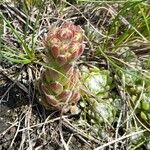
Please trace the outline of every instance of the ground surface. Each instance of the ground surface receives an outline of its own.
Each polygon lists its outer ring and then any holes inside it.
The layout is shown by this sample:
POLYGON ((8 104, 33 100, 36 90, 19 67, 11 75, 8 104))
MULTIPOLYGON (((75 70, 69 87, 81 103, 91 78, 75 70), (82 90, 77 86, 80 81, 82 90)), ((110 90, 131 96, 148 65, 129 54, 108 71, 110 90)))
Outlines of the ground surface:
MULTIPOLYGON (((14 81, 12 76, 18 71, 22 70, 22 68, 15 66, 6 66, 6 64, 2 62, 1 65, 5 71, 1 74, 1 79, 0 94, 1 98, 0 113, 0 149, 27 149, 29 146, 27 141, 29 135, 31 139, 30 143, 32 148, 46 149, 55 150, 59 149, 60 150, 64 148, 60 140, 59 132, 60 128, 60 119, 61 121, 60 114, 56 111, 47 111, 35 101, 33 103, 30 97, 29 93, 27 93, 25 89, 27 89, 23 85, 22 78, 18 85, 18 80, 14 81), (8 72, 13 75, 9 78, 8 72), (20 145, 22 141, 24 145, 20 145), (28 125, 30 126, 28 130, 28 125)), ((63 134, 66 141, 69 141, 70 149, 76 150, 81 149, 91 149, 91 146, 87 146, 81 136, 79 139, 78 136, 74 136, 75 129, 68 124, 64 122, 62 129, 63 134), (71 140, 68 139, 71 138, 71 140)), ((70 115, 65 117, 67 118, 69 117, 70 115)), ((75 119, 77 117, 72 117, 75 119)), ((33 87, 32 88, 33 91, 33 87)))
MULTIPOLYGON (((101 149, 116 150, 124 150, 128 149, 137 150, 146 150, 150 149, 150 123, 147 117, 150 113, 150 97, 148 97, 147 103, 141 102, 142 95, 149 86, 144 86, 149 84, 150 60, 149 55, 150 43, 149 45, 150 31, 148 26, 150 26, 150 12, 148 2, 129 2, 125 3, 109 2, 84 2, 62 1, 60 2, 56 0, 43 3, 39 0, 21 2, 15 1, 0 3, 0 11, 5 18, 0 17, 0 45, 0 131, 0 150, 46 150, 44 149, 53 150, 97 150, 101 149), (106 78, 111 78, 112 82, 107 84, 108 91, 104 92, 104 96, 98 105, 101 110, 105 109, 106 118, 99 115, 92 113, 96 110, 92 104, 87 100, 83 105, 84 99, 79 102, 80 113, 76 115, 72 115, 69 113, 63 115, 57 110, 47 110, 37 102, 38 96, 38 92, 35 86, 35 82, 41 71, 46 66, 43 66, 44 58, 45 57, 43 40, 50 26, 58 26, 65 20, 72 20, 76 25, 80 25, 84 31, 85 37, 85 43, 86 47, 84 53, 78 63, 79 68, 83 65, 89 67, 93 65, 108 73, 106 78), (25 41, 29 47, 32 47, 32 37, 34 37, 35 43, 33 50, 36 57, 31 62, 22 47, 22 42, 15 33, 15 29, 25 41), (133 70, 137 72, 130 78, 126 82, 126 71, 129 72, 127 76, 132 75, 133 70), (132 101, 134 92, 139 95, 138 100, 132 101), (145 105, 143 112, 143 118, 141 117, 141 107, 145 105), (137 79, 136 83, 134 86, 132 82, 137 79), (128 89, 132 89, 131 94, 128 89), (16 61, 16 57, 20 62, 16 61), (141 103, 140 107, 137 103, 141 103), (125 86, 127 83, 127 89, 125 86), (123 73, 122 77, 120 74, 123 73)), ((147 91, 148 95, 150 95, 150 90, 147 91)))

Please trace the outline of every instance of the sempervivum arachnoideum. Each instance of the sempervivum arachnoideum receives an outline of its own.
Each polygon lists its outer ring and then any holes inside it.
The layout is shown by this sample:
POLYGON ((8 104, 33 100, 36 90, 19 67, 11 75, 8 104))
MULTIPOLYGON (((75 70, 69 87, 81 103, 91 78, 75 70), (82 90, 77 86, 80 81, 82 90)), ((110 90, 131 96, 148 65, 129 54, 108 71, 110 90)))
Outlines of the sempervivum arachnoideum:
MULTIPOLYGON (((57 109, 61 110, 65 106, 67 112, 70 108, 71 105, 74 109, 76 105, 80 98, 80 73, 77 67, 74 66, 76 60, 80 57, 83 52, 84 48, 83 39, 83 33, 82 29, 78 26, 75 25, 71 22, 66 22, 60 27, 51 28, 47 35, 47 38, 45 39, 46 55, 46 63, 49 68, 46 68, 41 75, 40 79, 38 81, 38 88, 41 96, 40 103, 46 107, 47 108, 51 108, 51 106, 55 107, 57 109)), ((73 112, 71 113, 75 113, 77 112, 73 112)))

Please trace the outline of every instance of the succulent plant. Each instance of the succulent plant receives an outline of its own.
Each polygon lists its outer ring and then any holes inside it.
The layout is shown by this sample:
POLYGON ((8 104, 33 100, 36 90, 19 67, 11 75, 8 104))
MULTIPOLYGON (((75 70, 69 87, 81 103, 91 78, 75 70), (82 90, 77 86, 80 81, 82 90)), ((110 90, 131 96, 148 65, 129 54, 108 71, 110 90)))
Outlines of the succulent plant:
POLYGON ((110 75, 110 72, 107 70, 100 70, 99 68, 92 66, 94 67, 88 68, 84 66, 82 68, 82 80, 85 85, 88 90, 89 88, 89 91, 96 96, 100 96, 101 98, 103 97, 107 97, 110 87, 110 86, 112 82, 112 78, 108 75, 110 75))
POLYGON ((82 70, 82 81, 84 84, 87 90, 86 97, 87 103, 88 101, 87 110, 87 115, 88 113, 90 120, 91 118, 91 122, 100 127, 99 125, 105 122, 110 123, 112 123, 114 120, 116 111, 113 104, 113 100, 114 99, 110 98, 110 93, 112 85, 112 79, 110 76, 110 72, 107 70, 100 70, 99 68, 95 67, 90 68, 84 67, 82 70))
POLYGON ((65 108, 65 112, 69 111, 69 110, 73 112, 71 113, 77 113, 72 111, 74 111, 76 107, 75 107, 80 98, 80 73, 78 69, 74 64, 75 61, 80 57, 83 52, 84 48, 83 39, 83 33, 80 27, 75 25, 71 22, 65 22, 61 27, 57 27, 50 29, 44 43, 46 48, 46 62, 49 67, 44 70, 37 84, 41 96, 40 103, 46 107, 46 108, 50 108, 53 107, 60 110, 66 106, 65 108))
MULTIPOLYGON (((55 71, 54 70, 46 69, 41 76, 40 80, 38 82, 38 86, 40 90, 40 95, 41 93, 42 98, 40 102, 42 104, 47 108, 51 107, 52 106, 60 110, 62 109, 64 105, 74 105, 79 101, 80 97, 79 89, 80 87, 79 73, 77 69, 71 68, 65 75, 55 71)), ((65 110, 69 109, 69 107, 65 110)))
POLYGON ((83 43, 83 33, 80 27, 81 26, 76 26, 71 22, 65 22, 62 26, 58 28, 56 27, 52 28, 48 33, 47 37, 45 40, 45 45, 47 49, 47 51, 48 59, 49 63, 53 63, 55 62, 57 64, 60 66, 61 65, 67 64, 77 60, 80 57, 84 50, 85 45, 83 43), (52 58, 54 62, 53 62, 51 60, 52 58))
POLYGON ((127 69, 126 73, 122 72, 123 73, 119 73, 124 83, 125 80, 125 87, 128 93, 130 94, 133 107, 136 111, 135 111, 137 115, 141 119, 145 121, 150 125, 150 85, 149 79, 144 77, 138 72, 132 69, 127 69))

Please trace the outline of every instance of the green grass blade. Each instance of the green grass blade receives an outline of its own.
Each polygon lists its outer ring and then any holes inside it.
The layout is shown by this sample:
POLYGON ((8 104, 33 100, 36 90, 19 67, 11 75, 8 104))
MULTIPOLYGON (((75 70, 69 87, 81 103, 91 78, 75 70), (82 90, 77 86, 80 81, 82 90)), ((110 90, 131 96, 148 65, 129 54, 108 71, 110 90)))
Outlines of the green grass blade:
POLYGON ((18 56, 17 54, 9 53, 11 52, 1 51, 0 53, 2 57, 6 59, 11 62, 22 64, 27 64, 31 63, 31 60, 29 59, 27 59, 23 56, 18 56))
POLYGON ((124 68, 120 66, 110 58, 109 57, 99 46, 99 50, 105 59, 115 68, 117 69, 115 70, 119 70, 123 72, 131 75, 137 77, 135 78, 140 78, 146 81, 149 81, 150 80, 150 76, 148 75, 147 75, 140 73, 142 71, 138 71, 136 68, 132 68, 133 70, 138 72, 140 74, 136 75, 130 72, 127 72, 124 68))
POLYGON ((10 28, 11 30, 15 35, 22 45, 23 47, 24 52, 25 52, 30 59, 33 57, 32 52, 29 48, 25 41, 23 40, 21 36, 16 29, 14 29, 10 22, 11 21, 8 21, 2 13, 0 14, 3 19, 7 24, 10 28))
POLYGON ((45 4, 46 0, 45 0, 41 3, 38 14, 37 13, 37 17, 33 28, 32 41, 32 42, 31 46, 32 44, 31 48, 33 52, 34 50, 35 44, 35 40, 34 40, 36 32, 37 25, 40 18, 40 16, 43 6, 45 6, 45 4))
POLYGON ((146 15, 140 5, 138 5, 143 17, 143 19, 144 19, 147 30, 149 37, 150 40, 150 29, 149 25, 150 25, 148 22, 149 19, 150 21, 149 16, 147 18, 146 15))

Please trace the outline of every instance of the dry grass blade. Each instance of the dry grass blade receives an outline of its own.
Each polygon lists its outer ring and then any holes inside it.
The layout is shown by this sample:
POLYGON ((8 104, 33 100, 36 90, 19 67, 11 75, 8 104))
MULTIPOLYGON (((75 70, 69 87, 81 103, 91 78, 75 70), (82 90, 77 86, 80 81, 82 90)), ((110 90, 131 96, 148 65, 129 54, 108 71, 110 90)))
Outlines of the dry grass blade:
POLYGON ((140 130, 142 131, 134 132, 132 133, 121 137, 112 141, 102 145, 103 146, 100 146, 94 149, 95 150, 100 150, 110 145, 116 143, 114 142, 118 142, 125 139, 133 136, 138 134, 146 132, 146 130, 140 130))

